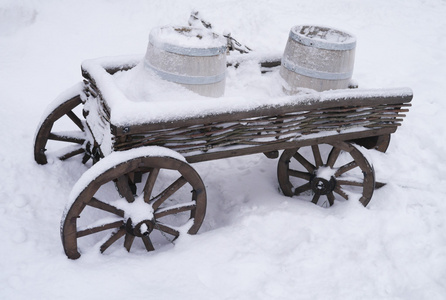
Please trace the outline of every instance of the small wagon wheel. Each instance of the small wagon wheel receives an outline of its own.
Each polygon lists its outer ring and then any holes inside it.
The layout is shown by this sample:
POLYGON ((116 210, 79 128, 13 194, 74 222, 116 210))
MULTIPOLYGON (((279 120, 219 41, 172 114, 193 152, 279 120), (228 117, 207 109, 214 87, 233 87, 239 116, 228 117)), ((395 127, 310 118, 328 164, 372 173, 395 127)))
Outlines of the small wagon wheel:
POLYGON ((58 145, 53 144, 53 148, 61 148, 58 146, 66 146, 62 149, 59 149, 55 155, 60 159, 64 160, 77 155, 84 155, 83 160, 84 163, 91 157, 85 153, 86 143, 85 122, 75 113, 74 109, 82 103, 79 93, 75 95, 67 98, 59 98, 52 102, 49 107, 52 107, 49 112, 45 114, 43 120, 38 128, 35 138, 34 151, 34 157, 36 162, 40 164, 45 164, 48 162, 47 155, 48 141, 55 141, 58 145), (69 125, 69 123, 73 124, 74 131, 55 131, 54 124, 62 118, 67 120, 69 125), (65 116, 69 118, 63 118, 65 116))
MULTIPOLYGON (((91 247, 97 247, 103 252, 124 237, 123 245, 129 251, 136 240, 141 249, 151 251, 171 243, 182 234, 196 234, 204 219, 206 207, 206 194, 205 187, 198 173, 186 162, 174 157, 164 156, 139 156, 108 166, 104 163, 110 161, 109 157, 119 153, 115 152, 106 157, 87 171, 78 182, 86 181, 87 183, 80 193, 73 197, 74 201, 67 209, 61 221, 61 237, 66 255, 72 259, 77 259, 80 255, 78 248, 91 247), (91 181, 85 180, 91 176, 95 178, 91 181), (90 174, 101 174, 96 177, 90 174)), ((79 189, 78 184, 72 190, 79 189)), ((115 155, 112 161, 116 161, 115 155)))
POLYGON ((357 139, 349 142, 351 142, 364 147, 368 149, 374 149, 381 152, 385 153, 389 147, 391 136, 390 134, 386 134, 384 135, 376 136, 357 139))
POLYGON ((357 148, 350 144, 345 142, 336 142, 329 145, 314 145, 306 147, 285 150, 281 156, 278 165, 278 177, 280 188, 286 196, 298 196, 319 205, 327 207, 333 205, 335 199, 351 199, 356 198, 365 206, 368 204, 373 194, 375 182, 373 169, 366 159, 357 148))

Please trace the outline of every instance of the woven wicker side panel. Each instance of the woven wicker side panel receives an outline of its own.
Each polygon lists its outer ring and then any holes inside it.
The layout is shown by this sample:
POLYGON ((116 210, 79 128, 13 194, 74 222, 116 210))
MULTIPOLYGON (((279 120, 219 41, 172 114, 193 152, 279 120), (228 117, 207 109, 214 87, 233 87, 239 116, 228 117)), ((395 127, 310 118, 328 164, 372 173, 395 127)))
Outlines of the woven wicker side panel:
POLYGON ((342 135, 343 130, 355 128, 359 131, 376 130, 390 127, 395 129, 402 123, 403 113, 408 111, 405 107, 411 104, 398 104, 388 105, 383 104, 372 107, 353 106, 329 108, 306 111, 291 112, 277 116, 262 116, 249 118, 228 122, 223 121, 189 126, 147 131, 141 134, 129 134, 125 136, 115 136, 114 150, 120 151, 142 146, 156 145, 170 148, 182 153, 200 151, 205 152, 211 149, 222 148, 229 146, 254 146, 271 145, 308 138, 313 134, 324 132, 336 133, 342 135))

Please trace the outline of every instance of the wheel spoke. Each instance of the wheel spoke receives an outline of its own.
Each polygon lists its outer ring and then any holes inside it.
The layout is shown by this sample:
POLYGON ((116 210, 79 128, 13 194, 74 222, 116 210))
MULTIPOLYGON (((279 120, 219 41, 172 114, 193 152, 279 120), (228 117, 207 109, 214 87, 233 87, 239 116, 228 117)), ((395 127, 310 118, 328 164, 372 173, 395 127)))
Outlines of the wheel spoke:
POLYGON ((63 161, 68 159, 74 156, 84 153, 86 151, 82 148, 78 148, 78 149, 72 151, 61 156, 59 156, 59 159, 63 161))
POLYGON ((121 196, 123 197, 130 203, 134 202, 135 198, 134 197, 134 193, 133 193, 128 180, 128 176, 126 175, 124 175, 117 178, 117 180, 116 185, 121 196))
POLYGON ((65 135, 60 133, 50 133, 48 139, 51 140, 58 141, 75 143, 80 144, 82 145, 85 141, 85 139, 77 137, 65 135))
POLYGON ((142 240, 144 244, 147 251, 154 251, 155 249, 153 245, 149 236, 150 235, 143 235, 142 238, 142 240))
POLYGON ((89 206, 109 212, 117 215, 121 217, 124 217, 124 211, 113 206, 107 203, 100 201, 94 197, 86 204, 89 206))
POLYGON ((87 153, 85 153, 82 159, 82 164, 86 164, 86 162, 92 157, 87 153))
POLYGON ((379 189, 386 185, 386 183, 380 182, 375 182, 375 189, 379 189))
POLYGON ((161 223, 157 223, 154 228, 159 230, 165 233, 175 236, 176 239, 178 237, 180 233, 176 230, 166 225, 161 223))
POLYGON ((76 235, 78 238, 81 237, 92 234, 110 229, 121 227, 124 224, 122 220, 111 223, 91 228, 88 228, 84 230, 78 231, 76 235))
POLYGON ((313 197, 311 202, 315 204, 317 204, 320 197, 320 194, 315 193, 313 197))
POLYGON ((358 167, 358 165, 356 161, 351 161, 351 162, 346 164, 342 166, 336 171, 335 176, 336 177, 338 177, 343 174, 357 167, 358 167))
POLYGON ((102 253, 114 243, 127 233, 126 232, 125 228, 120 228, 117 232, 113 233, 111 237, 103 244, 102 244, 100 248, 100 252, 102 253))
POLYGON ((83 131, 84 131, 84 127, 82 122, 73 111, 70 111, 65 114, 73 121, 73 124, 74 122, 77 126, 78 127, 83 131))
POLYGON ((294 195, 298 195, 302 193, 311 189, 311 185, 309 181, 308 183, 305 184, 300 186, 299 187, 295 189, 294 194, 294 195))
POLYGON ((331 207, 334 203, 335 197, 333 193, 334 192, 331 192, 327 194, 328 202, 329 200, 329 204, 331 207))
POLYGON ((336 189, 335 187, 334 192, 338 194, 344 198, 344 199, 349 200, 349 198, 347 194, 339 187, 341 186, 336 186, 336 189))
POLYGON ((148 203, 150 202, 150 198, 153 190, 154 185, 158 176, 160 169, 158 168, 152 168, 148 177, 146 183, 144 187, 144 200, 147 204, 148 203))
POLYGON ((169 215, 176 214, 181 212, 190 211, 196 208, 196 206, 195 202, 191 203, 187 203, 183 205, 165 209, 161 209, 157 212, 154 215, 155 219, 156 219, 169 215))
POLYGON ((363 182, 352 181, 348 180, 337 180, 337 183, 342 186, 344 185, 355 186, 362 187, 364 185, 363 182))
POLYGON ((338 158, 341 151, 341 149, 336 147, 333 147, 330 153, 327 161, 327 165, 332 168, 334 168, 333 167, 335 163, 338 158))
POLYGON ((294 177, 295 177, 310 181, 309 180, 311 179, 311 174, 309 173, 299 171, 291 169, 288 170, 288 175, 294 177))
POLYGON ((319 146, 316 144, 311 146, 312 150, 316 165, 316 167, 319 167, 323 165, 322 157, 321 156, 319 146))
POLYGON ((124 245, 124 246, 129 253, 131 248, 131 247, 134 240, 135 236, 127 232, 125 236, 124 245))
POLYGON ((331 147, 327 156, 319 144, 305 147, 284 150, 279 160, 277 172, 280 187, 284 195, 289 196, 294 196, 299 195, 309 201, 320 204, 324 202, 322 206, 334 205, 335 199, 352 199, 354 194, 358 194, 360 197, 359 201, 366 207, 373 194, 374 189, 381 187, 382 183, 376 183, 373 168, 364 156, 355 146, 348 142, 339 141, 330 143, 331 147), (331 190, 327 185, 321 194, 312 193, 312 188, 311 184, 315 178, 320 177, 324 178, 329 174, 334 177, 335 187, 331 190), (324 168, 330 168, 335 173, 323 173, 324 168), (296 159, 295 164, 302 167, 295 167, 290 164, 291 159, 296 159), (306 180, 306 183, 296 179, 306 180))
POLYGON ((158 195, 151 200, 153 209, 157 210, 161 204, 177 191, 183 186, 187 183, 187 180, 182 176, 179 178, 163 191, 158 195))
POLYGON ((190 234, 197 233, 204 219, 206 204, 206 196, 205 187, 198 173, 186 162, 173 157, 155 156, 140 156, 111 162, 107 170, 101 172, 100 166, 96 165, 91 166, 100 174, 88 183, 87 187, 80 192, 62 219, 61 237, 65 253, 70 259, 78 259, 81 254, 78 249, 78 242, 83 247, 93 246, 94 242, 102 253, 112 246, 119 249, 123 246, 128 251, 134 248, 135 239, 140 237, 147 251, 154 251, 156 246, 155 238, 160 239, 164 238, 171 243, 185 230, 190 234), (165 170, 169 172, 176 172, 177 176, 172 178, 159 188, 156 182, 165 170), (122 197, 109 195, 111 199, 101 198, 100 194, 114 191, 104 191, 111 185, 115 185, 122 197), (144 205, 144 193, 152 199, 144 205), (80 228, 77 223, 88 225, 80 228), (139 203, 128 203, 129 199, 139 203), (99 219, 94 217, 98 214, 102 215, 99 219), (138 186, 137 194, 135 188, 135 182, 138 186), (78 239, 86 235, 90 238, 78 239), (92 217, 95 221, 89 222, 92 217))
POLYGON ((309 173, 314 173, 315 168, 316 167, 312 164, 299 153, 297 151, 293 156, 298 162, 304 166, 306 170, 308 170, 309 173))

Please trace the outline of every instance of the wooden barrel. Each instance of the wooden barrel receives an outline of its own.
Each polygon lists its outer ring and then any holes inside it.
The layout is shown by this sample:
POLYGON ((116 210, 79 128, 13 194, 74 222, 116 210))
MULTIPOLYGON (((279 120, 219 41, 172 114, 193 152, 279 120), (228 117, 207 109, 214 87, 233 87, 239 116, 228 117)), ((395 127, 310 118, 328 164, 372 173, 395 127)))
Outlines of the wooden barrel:
POLYGON ((356 41, 355 37, 345 32, 330 28, 325 27, 304 25, 291 28, 288 40, 282 59, 280 74, 288 85, 285 89, 291 91, 301 88, 309 88, 318 91, 347 88, 352 76, 354 61, 356 41))
POLYGON ((204 96, 213 97, 219 97, 224 94, 225 86, 226 58, 226 40, 222 37, 207 30, 189 27, 159 27, 153 29, 150 33, 148 46, 145 58, 145 66, 156 74, 161 78, 181 85, 192 91, 204 96))

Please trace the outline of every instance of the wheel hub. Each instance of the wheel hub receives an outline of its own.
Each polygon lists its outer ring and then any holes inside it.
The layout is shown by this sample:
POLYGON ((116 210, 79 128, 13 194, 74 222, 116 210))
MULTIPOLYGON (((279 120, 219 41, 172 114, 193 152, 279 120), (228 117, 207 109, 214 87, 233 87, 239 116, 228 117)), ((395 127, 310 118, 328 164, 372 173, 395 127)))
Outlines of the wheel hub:
POLYGON ((133 225, 133 221, 129 218, 126 223, 126 231, 132 235, 136 236, 141 237, 144 235, 148 234, 153 231, 155 225, 154 220, 145 220, 140 222, 135 225, 133 225))
POLYGON ((311 180, 311 187, 314 193, 317 194, 322 195, 326 195, 332 192, 334 189, 336 185, 336 181, 334 177, 332 177, 328 180, 324 178, 318 177, 316 177, 311 180))

